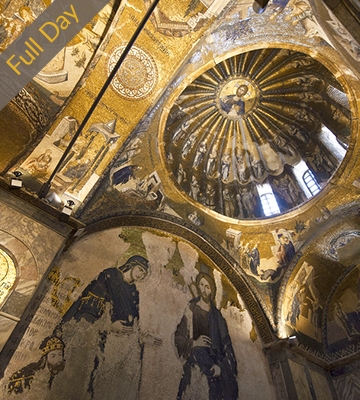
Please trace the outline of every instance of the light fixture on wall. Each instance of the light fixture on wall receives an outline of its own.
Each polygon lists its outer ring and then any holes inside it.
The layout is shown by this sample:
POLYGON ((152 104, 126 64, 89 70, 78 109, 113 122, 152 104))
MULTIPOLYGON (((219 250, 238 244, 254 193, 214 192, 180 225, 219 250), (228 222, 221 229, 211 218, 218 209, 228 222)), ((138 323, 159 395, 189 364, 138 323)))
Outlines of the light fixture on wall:
POLYGON ((44 202, 45 202, 57 208, 58 208, 63 204, 61 199, 59 195, 54 191, 48 194, 44 200, 44 202))
POLYGON ((61 213, 60 220, 64 221, 68 219, 70 216, 73 210, 75 203, 73 200, 67 200, 67 201, 63 208, 61 213))
POLYGON ((299 341, 296 335, 293 335, 288 337, 288 341, 291 347, 292 346, 297 346, 299 343, 299 341))
POLYGON ((253 9, 255 13, 262 14, 266 9, 269 2, 269 0, 255 0, 253 4, 253 9))
POLYGON ((22 176, 22 173, 19 171, 14 171, 13 174, 16 177, 11 179, 10 184, 11 188, 21 188, 23 183, 20 177, 22 176))

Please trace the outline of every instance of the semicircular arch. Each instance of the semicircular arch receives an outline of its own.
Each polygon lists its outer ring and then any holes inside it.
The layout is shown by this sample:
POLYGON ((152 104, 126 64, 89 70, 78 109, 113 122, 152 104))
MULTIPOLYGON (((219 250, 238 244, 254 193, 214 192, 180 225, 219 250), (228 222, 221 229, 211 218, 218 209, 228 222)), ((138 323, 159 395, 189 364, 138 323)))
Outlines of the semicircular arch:
POLYGON ((199 249, 205 256, 211 260, 214 264, 226 277, 234 287, 244 302, 253 320, 263 344, 268 344, 276 340, 271 325, 267 316, 266 307, 257 295, 257 290, 251 283, 236 262, 209 236, 181 219, 171 216, 165 216, 159 213, 132 213, 102 220, 86 227, 81 237, 111 228, 120 227, 135 227, 148 228, 162 231, 167 235, 171 234, 189 243, 199 249))

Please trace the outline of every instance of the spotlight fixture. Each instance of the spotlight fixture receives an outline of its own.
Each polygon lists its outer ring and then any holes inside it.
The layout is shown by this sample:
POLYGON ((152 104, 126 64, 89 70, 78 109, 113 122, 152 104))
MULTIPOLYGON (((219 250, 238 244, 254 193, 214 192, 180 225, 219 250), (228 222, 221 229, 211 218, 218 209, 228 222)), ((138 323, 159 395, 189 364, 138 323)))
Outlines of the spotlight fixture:
POLYGON ((44 200, 44 202, 49 204, 57 208, 58 208, 63 204, 61 199, 59 195, 54 191, 54 192, 49 193, 44 200))
POLYGON ((23 183, 20 177, 22 176, 22 173, 19 171, 14 171, 13 174, 16 177, 11 179, 10 184, 11 188, 21 188, 23 183))
POLYGON ((266 9, 269 2, 269 0, 255 0, 253 4, 253 9, 255 13, 262 14, 266 9))
POLYGON ((63 208, 60 216, 60 220, 63 221, 67 221, 69 218, 73 210, 73 205, 74 207, 75 203, 73 200, 67 200, 67 201, 63 208))
POLYGON ((66 204, 65 205, 62 210, 62 213, 66 215, 68 215, 70 216, 72 212, 73 208, 73 207, 75 204, 73 200, 67 200, 66 204))
POLYGON ((292 346, 297 346, 299 344, 298 337, 297 339, 296 335, 293 335, 288 337, 288 341, 291 347, 292 346))

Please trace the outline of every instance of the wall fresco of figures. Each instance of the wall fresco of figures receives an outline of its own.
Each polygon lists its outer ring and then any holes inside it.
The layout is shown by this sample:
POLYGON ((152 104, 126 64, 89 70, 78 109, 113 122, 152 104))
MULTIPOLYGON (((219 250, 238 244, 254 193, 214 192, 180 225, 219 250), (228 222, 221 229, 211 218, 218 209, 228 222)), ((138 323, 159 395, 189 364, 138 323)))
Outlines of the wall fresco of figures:
MULTIPOLYGON (((89 22, 55 58, 36 76, 35 81, 40 87, 44 89, 43 94, 45 98, 46 94, 52 102, 59 107, 70 93, 81 76, 85 69, 94 51, 98 45, 107 23, 111 12, 111 6, 107 5, 93 20, 89 22)), ((9 47, 16 38, 20 36, 24 29, 29 25, 51 4, 52 0, 32 0, 25 2, 21 0, 15 0, 0 6, 0 19, 1 23, 0 34, 0 50, 2 51, 9 47)))
MULTIPOLYGON (((96 169, 109 152, 113 150, 120 136, 117 127, 117 119, 107 121, 99 121, 91 125, 84 136, 80 136, 60 168, 53 181, 53 187, 45 200, 53 204, 54 192, 62 196, 62 202, 71 199, 77 203, 85 198, 91 188, 99 179, 96 169)), ((105 183, 107 189, 104 195, 108 203, 110 191, 116 199, 117 208, 125 205, 146 208, 153 210, 163 209, 165 199, 160 178, 155 169, 149 173, 144 172, 142 165, 144 158, 144 153, 141 154, 141 145, 144 138, 144 132, 140 130, 141 135, 135 136, 119 153, 110 170, 109 179, 105 183)), ((69 143, 72 139, 79 125, 79 121, 74 116, 66 116, 58 124, 51 135, 46 135, 41 143, 18 169, 22 172, 25 179, 37 178, 41 183, 46 180, 62 156, 69 143)), ((109 202, 105 207, 112 208, 116 205, 109 202)))
MULTIPOLYGON (((28 85, 26 85, 7 107, 0 111, 0 121, 3 128, 3 142, 2 153, 7 155, 1 159, 0 169, 8 168, 17 156, 23 156, 28 154, 30 144, 35 140, 39 140, 43 137, 45 129, 68 98, 85 71, 98 46, 109 21, 113 6, 112 2, 107 5, 43 68, 28 85)), ((0 52, 9 47, 22 33, 25 28, 29 25, 51 4, 52 0, 32 0, 26 1, 16 0, 3 2, 0 6, 0 52)), ((41 150, 37 151, 37 157, 43 153, 39 153, 46 144, 41 145, 41 150)), ((41 167, 40 161, 38 167, 43 173, 45 166, 41 167)), ((34 170, 34 177, 38 176, 39 170, 34 170)), ((45 155, 48 159, 49 152, 45 155)))
POLYGON ((286 289, 282 306, 282 318, 289 332, 300 332, 304 334, 318 342, 322 342, 322 320, 321 322, 323 307, 322 296, 317 286, 316 273, 314 267, 304 262, 286 289))
POLYGON ((259 236, 255 239, 253 236, 243 235, 243 232, 232 228, 226 229, 226 237, 223 243, 223 247, 229 252, 247 274, 258 282, 274 284, 279 281, 286 271, 302 243, 302 241, 298 233, 292 230, 280 228, 270 232, 270 235, 266 235, 266 240, 259 241, 259 236))
POLYGON ((330 349, 333 349, 344 343, 358 341, 360 337, 360 268, 358 264, 345 278, 339 285, 332 297, 327 316, 327 342, 330 349))
POLYGON ((47 276, 48 291, 33 318, 2 379, 2 399, 29 399, 50 398, 57 399, 82 398, 109 399, 186 399, 238 398, 257 399, 259 391, 268 399, 275 399, 267 364, 249 314, 241 298, 224 276, 199 249, 177 237, 154 230, 135 228, 114 228, 85 237, 77 242, 61 259, 47 276))

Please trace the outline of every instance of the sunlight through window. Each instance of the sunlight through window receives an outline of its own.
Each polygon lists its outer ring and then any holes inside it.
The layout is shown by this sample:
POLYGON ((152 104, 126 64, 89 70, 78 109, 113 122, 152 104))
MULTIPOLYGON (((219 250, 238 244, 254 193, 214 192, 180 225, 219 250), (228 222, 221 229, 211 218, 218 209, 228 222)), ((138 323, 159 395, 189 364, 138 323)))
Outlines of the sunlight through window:
POLYGON ((264 184, 262 185, 258 185, 257 188, 260 198, 260 199, 265 216, 269 216, 281 213, 271 187, 269 184, 264 184))

